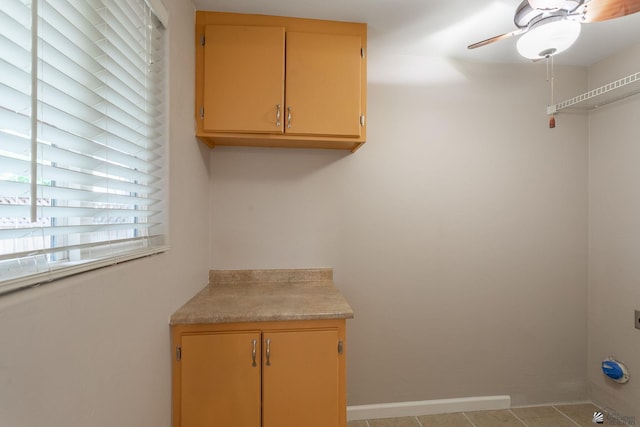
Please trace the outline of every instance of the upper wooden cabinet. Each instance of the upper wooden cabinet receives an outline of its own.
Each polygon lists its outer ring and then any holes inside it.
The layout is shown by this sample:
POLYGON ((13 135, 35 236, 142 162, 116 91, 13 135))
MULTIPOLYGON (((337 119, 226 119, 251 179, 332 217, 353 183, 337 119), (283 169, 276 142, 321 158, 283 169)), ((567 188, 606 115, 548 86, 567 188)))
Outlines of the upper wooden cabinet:
POLYGON ((277 126, 278 109, 281 115, 284 102, 284 87, 285 33, 283 27, 261 27, 210 25, 205 27, 203 102, 204 109, 202 114, 203 130, 207 132, 234 132, 281 133, 283 126, 277 126))
POLYGON ((286 39, 286 101, 287 117, 285 133, 295 135, 319 135, 358 138, 363 127, 361 120, 361 40, 360 36, 316 34, 310 33, 288 32, 286 39))
POLYGON ((323 148, 356 150, 366 140, 366 24, 348 23, 258 15, 249 15, 199 11, 196 15, 196 108, 197 136, 210 146, 223 145, 323 148))

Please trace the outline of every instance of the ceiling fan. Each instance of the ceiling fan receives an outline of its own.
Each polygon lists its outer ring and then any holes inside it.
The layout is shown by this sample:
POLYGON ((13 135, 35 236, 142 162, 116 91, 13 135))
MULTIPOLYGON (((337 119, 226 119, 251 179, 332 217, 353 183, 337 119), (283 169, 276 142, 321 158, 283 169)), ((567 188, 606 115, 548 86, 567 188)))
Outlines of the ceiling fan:
POLYGON ((521 35, 517 43, 518 52, 524 57, 535 60, 549 57, 568 49, 578 38, 582 23, 600 22, 632 14, 640 11, 640 0, 523 0, 515 11, 514 22, 517 29, 511 32, 500 35, 469 45, 468 49, 474 49, 509 37, 521 35))

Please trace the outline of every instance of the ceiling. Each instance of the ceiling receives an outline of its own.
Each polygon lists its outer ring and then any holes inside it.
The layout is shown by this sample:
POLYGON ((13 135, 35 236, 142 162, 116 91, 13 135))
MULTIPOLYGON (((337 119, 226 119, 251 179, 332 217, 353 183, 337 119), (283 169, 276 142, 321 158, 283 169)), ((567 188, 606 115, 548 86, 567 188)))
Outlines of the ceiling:
MULTIPOLYGON (((433 56, 487 62, 528 62, 516 53, 516 37, 469 51, 466 46, 475 42, 516 29, 512 17, 521 0, 490 0, 486 1, 468 0, 232 0, 193 0, 197 9, 217 11, 287 16, 344 21, 363 22, 368 23, 368 49, 370 53, 379 52, 402 55, 433 56)), ((572 65, 590 65, 640 41, 640 12, 633 15, 604 22, 584 24, 579 40, 568 50, 555 57, 555 64, 572 65)))

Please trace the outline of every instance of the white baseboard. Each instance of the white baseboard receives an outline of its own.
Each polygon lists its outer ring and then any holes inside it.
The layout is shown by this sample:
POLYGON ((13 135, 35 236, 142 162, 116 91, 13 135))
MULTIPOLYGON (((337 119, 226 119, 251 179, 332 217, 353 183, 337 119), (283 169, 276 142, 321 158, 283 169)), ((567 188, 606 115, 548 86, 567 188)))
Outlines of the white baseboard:
POLYGON ((478 397, 404 402, 349 406, 347 408, 347 417, 348 421, 371 419, 400 417, 472 411, 489 410, 509 409, 511 406, 510 396, 484 396, 478 397))

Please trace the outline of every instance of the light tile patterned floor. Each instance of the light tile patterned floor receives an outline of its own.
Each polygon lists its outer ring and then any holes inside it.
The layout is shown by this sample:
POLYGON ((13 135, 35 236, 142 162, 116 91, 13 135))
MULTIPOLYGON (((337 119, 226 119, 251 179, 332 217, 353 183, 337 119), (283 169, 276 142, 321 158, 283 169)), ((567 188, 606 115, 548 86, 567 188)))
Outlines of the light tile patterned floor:
POLYGON ((348 427, 524 427, 593 427, 593 413, 599 409, 594 404, 574 404, 572 405, 562 405, 516 408, 508 410, 469 412, 451 414, 429 415, 414 417, 406 417, 352 421, 348 423, 348 427))

